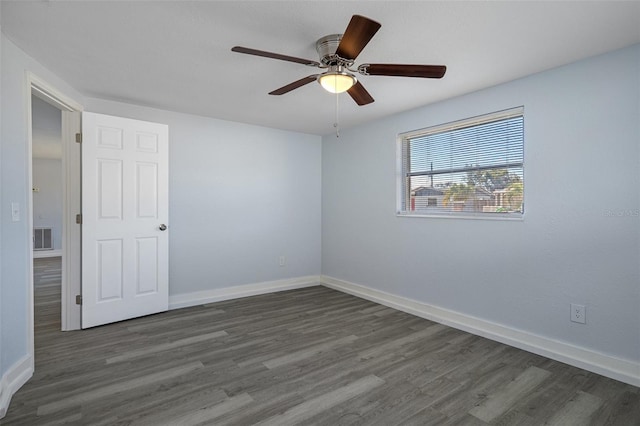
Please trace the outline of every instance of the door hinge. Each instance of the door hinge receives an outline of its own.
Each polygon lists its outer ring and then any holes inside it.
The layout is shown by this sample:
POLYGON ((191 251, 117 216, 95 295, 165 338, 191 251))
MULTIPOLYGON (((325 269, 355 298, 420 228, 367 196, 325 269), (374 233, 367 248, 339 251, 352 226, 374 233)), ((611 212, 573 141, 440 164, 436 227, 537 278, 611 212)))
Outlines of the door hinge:
POLYGON ((76 224, 82 224, 82 214, 77 214, 76 217, 76 224))
POLYGON ((76 143, 82 143, 82 133, 76 133, 75 135, 75 139, 76 143))
POLYGON ((75 300, 76 304, 78 305, 82 305, 82 296, 80 295, 76 295, 75 300))

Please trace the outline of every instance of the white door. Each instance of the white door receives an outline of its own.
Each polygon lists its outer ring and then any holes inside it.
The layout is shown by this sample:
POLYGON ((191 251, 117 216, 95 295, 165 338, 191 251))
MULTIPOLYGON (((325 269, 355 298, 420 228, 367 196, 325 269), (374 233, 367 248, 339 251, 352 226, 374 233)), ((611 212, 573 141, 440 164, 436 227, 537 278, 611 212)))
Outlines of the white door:
POLYGON ((84 112, 82 118, 82 328, 86 328, 168 310, 168 125, 84 112))

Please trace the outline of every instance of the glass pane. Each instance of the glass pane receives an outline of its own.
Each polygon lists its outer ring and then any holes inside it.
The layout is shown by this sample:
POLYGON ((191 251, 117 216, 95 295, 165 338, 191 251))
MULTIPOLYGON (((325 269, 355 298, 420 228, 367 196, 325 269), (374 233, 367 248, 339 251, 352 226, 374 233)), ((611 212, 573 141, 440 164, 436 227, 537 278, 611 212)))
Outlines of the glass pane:
POLYGON ((441 213, 449 215, 456 212, 478 214, 523 213, 523 168, 524 152, 523 117, 519 116, 486 123, 413 138, 405 140, 402 152, 403 156, 403 175, 414 173, 424 173, 417 176, 408 176, 405 183, 403 206, 408 213, 425 214, 441 213))
POLYGON ((454 173, 425 176, 418 176, 410 178, 410 211, 417 213, 450 213, 454 212, 479 213, 522 213, 523 203, 523 168, 512 168, 510 169, 489 169, 476 172, 454 173))

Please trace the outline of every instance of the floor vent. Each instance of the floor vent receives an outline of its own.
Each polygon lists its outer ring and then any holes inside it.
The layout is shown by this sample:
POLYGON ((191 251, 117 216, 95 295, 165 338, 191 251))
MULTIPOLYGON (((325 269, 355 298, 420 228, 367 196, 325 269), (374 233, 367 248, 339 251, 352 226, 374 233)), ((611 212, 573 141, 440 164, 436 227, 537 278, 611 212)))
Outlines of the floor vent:
POLYGON ((52 228, 34 228, 34 250, 53 250, 52 228))

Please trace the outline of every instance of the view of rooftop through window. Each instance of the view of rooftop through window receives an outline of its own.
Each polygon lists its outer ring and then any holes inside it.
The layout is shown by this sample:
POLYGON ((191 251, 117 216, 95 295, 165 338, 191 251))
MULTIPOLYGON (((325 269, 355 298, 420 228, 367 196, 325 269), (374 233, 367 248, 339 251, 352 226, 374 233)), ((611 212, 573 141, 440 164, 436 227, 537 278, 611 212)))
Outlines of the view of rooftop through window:
POLYGON ((524 208, 524 128, 523 107, 508 110, 408 133, 401 135, 402 151, 402 197, 400 214, 429 215, 482 215, 521 216, 524 208))

